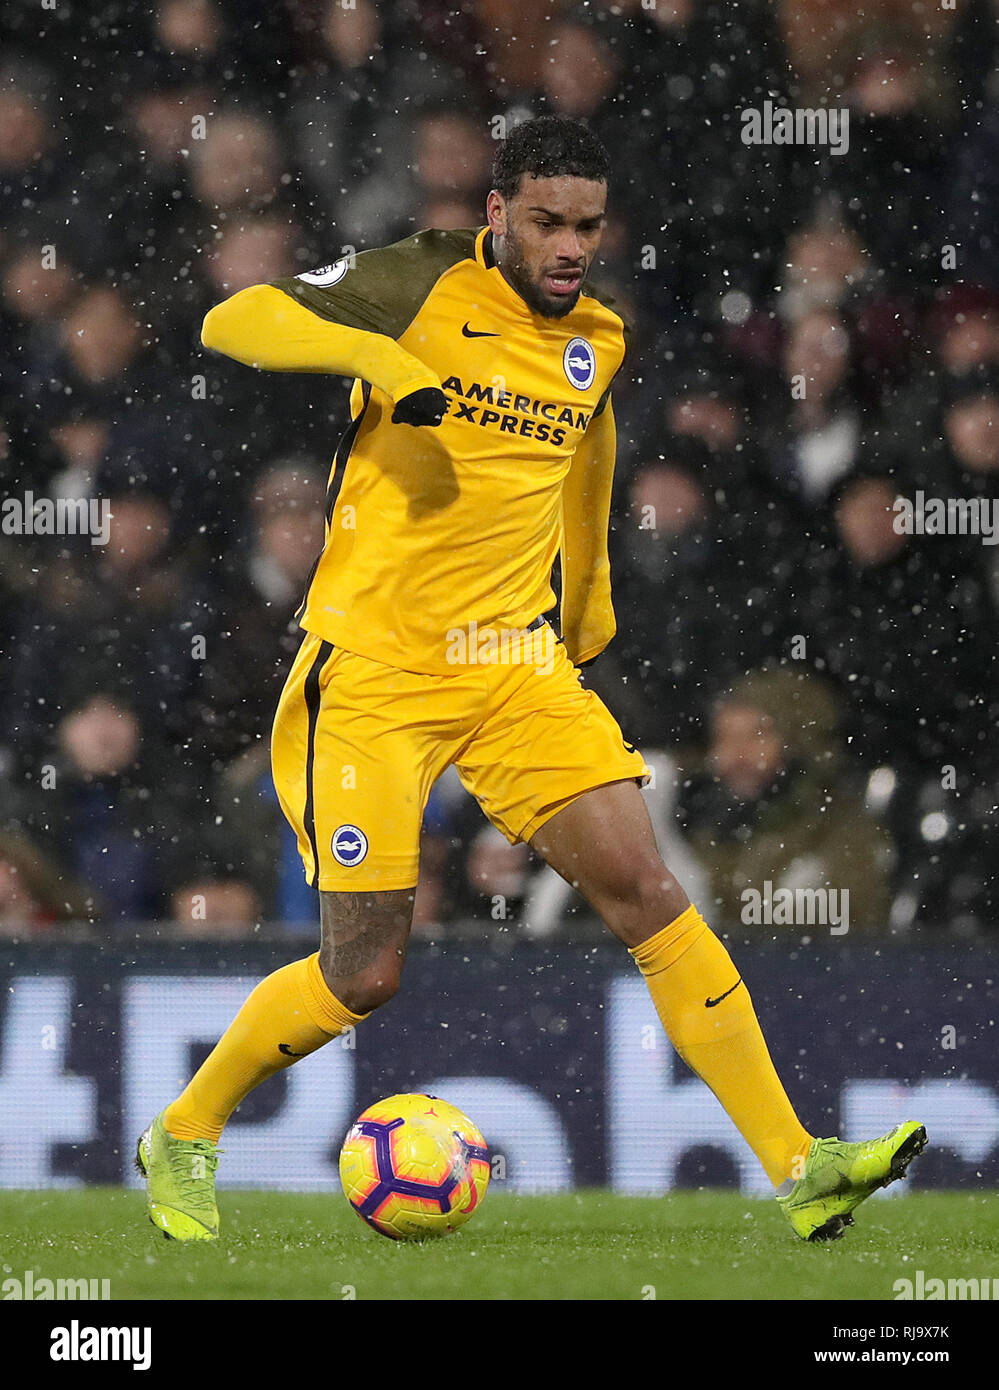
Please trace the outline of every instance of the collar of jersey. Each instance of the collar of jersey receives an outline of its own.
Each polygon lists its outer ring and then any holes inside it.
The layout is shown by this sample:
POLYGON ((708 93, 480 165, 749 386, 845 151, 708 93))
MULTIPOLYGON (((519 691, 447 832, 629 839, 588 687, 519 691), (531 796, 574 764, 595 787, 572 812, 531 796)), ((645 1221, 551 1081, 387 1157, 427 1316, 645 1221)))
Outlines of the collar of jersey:
POLYGON ((492 238, 490 229, 488 225, 480 229, 475 240, 475 259, 487 269, 496 268, 496 262, 492 244, 492 238))

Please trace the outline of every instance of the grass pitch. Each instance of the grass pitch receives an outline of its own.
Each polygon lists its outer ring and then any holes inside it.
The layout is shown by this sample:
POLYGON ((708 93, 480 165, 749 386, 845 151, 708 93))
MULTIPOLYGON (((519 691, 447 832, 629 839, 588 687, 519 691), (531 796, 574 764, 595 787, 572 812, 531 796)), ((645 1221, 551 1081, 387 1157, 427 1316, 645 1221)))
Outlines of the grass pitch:
POLYGON ((720 1191, 679 1192, 660 1199, 629 1198, 595 1190, 549 1197, 519 1197, 492 1190, 471 1223, 453 1237, 418 1245, 388 1241, 364 1226, 336 1191, 323 1195, 221 1191, 222 1234, 217 1244, 181 1246, 167 1241, 146 1221, 143 1193, 115 1189, 0 1192, 0 1279, 34 1270, 35 1278, 110 1278, 112 1299, 193 1300, 288 1299, 657 1300, 891 1300, 894 1280, 907 1277, 980 1278, 999 1276, 999 1203, 993 1193, 914 1193, 895 1200, 874 1197, 859 1210, 856 1225, 838 1242, 810 1246, 797 1240, 774 1203, 720 1191))

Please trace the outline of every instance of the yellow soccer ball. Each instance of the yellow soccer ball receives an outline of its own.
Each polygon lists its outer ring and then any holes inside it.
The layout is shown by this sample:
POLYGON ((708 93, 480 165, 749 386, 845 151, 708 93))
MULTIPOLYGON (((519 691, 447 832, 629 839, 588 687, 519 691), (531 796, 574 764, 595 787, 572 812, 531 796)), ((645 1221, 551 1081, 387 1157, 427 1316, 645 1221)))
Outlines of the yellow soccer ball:
POLYGON ((418 1240, 452 1234, 469 1219, 485 1195, 490 1175, 489 1153, 480 1131, 460 1110, 437 1097, 424 1094, 401 1094, 384 1099, 365 1110, 350 1128, 340 1153, 339 1170, 344 1193, 354 1210, 374 1230, 393 1239, 418 1240))

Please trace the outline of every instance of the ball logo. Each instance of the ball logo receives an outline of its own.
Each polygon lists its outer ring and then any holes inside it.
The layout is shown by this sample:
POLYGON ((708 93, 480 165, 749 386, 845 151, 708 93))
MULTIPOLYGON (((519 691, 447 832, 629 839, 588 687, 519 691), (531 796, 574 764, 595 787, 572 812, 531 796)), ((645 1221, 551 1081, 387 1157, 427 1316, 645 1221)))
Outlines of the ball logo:
POLYGON ((296 278, 309 284, 324 287, 332 286, 340 281, 346 274, 350 267, 348 259, 344 258, 333 263, 308 272, 301 273, 296 278))
POLYGON ((354 825, 346 824, 339 827, 333 834, 331 844, 332 853, 337 862, 346 867, 352 867, 360 863, 366 856, 368 849, 368 842, 364 833, 354 825))
POLYGON ((573 386, 580 390, 587 390, 594 380, 596 365, 594 350, 587 340, 578 337, 571 340, 564 351, 563 364, 566 377, 573 386))

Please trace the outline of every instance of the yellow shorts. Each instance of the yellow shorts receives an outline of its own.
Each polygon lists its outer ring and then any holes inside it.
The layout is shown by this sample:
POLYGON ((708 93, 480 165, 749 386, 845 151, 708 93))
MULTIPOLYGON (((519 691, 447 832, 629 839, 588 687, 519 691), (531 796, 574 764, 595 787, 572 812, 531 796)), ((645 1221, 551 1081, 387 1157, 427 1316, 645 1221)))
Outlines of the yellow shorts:
POLYGON ((394 668, 339 648, 307 632, 282 693, 272 732, 272 770, 280 804, 296 833, 308 883, 323 890, 349 892, 413 888, 418 878, 420 828, 431 786, 449 765, 455 764, 465 788, 475 796, 487 817, 513 843, 528 840, 549 818, 587 790, 622 779, 646 780, 650 774, 641 755, 625 742, 615 719, 594 692, 584 688, 561 643, 550 642, 546 663, 468 664, 447 675, 418 674, 394 668))

